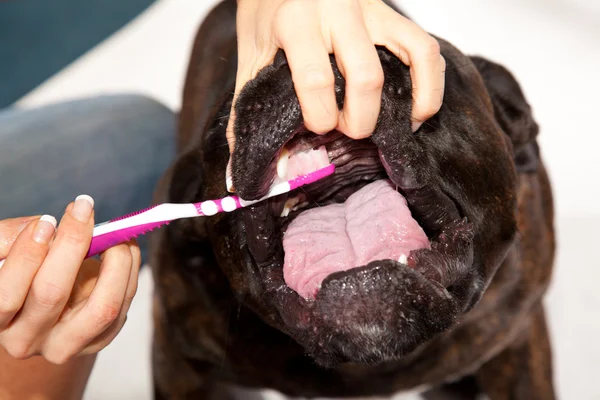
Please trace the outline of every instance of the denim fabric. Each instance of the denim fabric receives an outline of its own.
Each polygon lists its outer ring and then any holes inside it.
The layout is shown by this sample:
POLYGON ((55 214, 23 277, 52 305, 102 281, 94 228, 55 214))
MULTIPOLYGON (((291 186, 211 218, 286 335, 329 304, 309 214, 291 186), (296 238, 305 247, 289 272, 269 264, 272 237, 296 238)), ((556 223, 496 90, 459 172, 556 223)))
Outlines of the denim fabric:
MULTIPOLYGON (((80 194, 88 194, 95 199, 96 223, 147 207, 151 204, 152 195, 159 178, 175 157, 175 116, 173 112, 153 100, 138 95, 111 95, 60 103, 29 110, 11 109, 0 111, 0 219, 37 214, 52 214, 59 220, 67 204, 80 194)), ((144 256, 147 252, 145 240, 140 240, 144 256)))

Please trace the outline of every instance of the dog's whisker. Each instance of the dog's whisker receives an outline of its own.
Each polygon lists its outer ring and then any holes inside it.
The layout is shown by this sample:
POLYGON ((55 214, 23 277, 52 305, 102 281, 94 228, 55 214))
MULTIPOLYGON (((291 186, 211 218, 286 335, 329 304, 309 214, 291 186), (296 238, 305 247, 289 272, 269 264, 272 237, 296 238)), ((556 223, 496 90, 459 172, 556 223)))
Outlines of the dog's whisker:
POLYGON ((229 311, 227 314, 227 319, 225 333, 223 349, 223 356, 221 360, 220 370, 219 371, 219 375, 223 374, 226 359, 227 357, 227 345, 229 337, 228 332, 229 334, 229 328, 231 317, 232 309, 234 305, 232 300, 229 307, 229 311))
POLYGON ((311 200, 316 206, 320 208, 322 206, 319 203, 312 198, 311 197, 301 185, 300 189, 306 194, 307 198, 311 200))

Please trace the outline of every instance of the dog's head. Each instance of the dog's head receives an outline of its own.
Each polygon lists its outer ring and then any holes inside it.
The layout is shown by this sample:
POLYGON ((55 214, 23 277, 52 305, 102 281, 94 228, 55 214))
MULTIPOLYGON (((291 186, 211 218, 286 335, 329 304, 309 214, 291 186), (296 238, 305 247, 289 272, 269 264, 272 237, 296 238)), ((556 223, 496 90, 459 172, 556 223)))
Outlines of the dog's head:
MULTIPOLYGON (((535 139, 537 128, 528 105, 516 81, 504 68, 480 58, 470 58, 440 39, 442 53, 447 63, 444 101, 441 110, 415 133, 411 132, 411 83, 409 69, 383 47, 378 49, 385 78, 380 116, 372 138, 354 141, 334 131, 321 137, 305 130, 288 65, 283 52, 241 91, 236 108, 236 149, 233 155, 233 181, 238 195, 247 200, 261 198, 278 174, 285 176, 330 160, 337 166, 335 174, 319 182, 235 212, 200 220, 198 252, 211 252, 236 294, 266 322, 295 339, 319 364, 327 366, 342 362, 378 363, 398 359, 459 321, 479 300, 513 242, 516 234, 517 173, 535 169, 537 157, 535 139)), ((208 123, 200 144, 175 165, 170 201, 196 201, 225 196, 225 168, 228 156, 224 140, 231 94, 208 123)), ((338 105, 342 106, 345 82, 332 57, 338 105)))

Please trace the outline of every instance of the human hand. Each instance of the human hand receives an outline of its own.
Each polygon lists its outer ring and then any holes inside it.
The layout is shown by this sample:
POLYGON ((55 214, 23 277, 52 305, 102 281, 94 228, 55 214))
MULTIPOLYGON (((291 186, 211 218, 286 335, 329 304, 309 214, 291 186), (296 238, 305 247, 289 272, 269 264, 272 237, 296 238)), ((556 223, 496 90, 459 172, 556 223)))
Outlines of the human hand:
MULTIPOLYGON (((438 111, 442 103, 444 84, 445 60, 441 55, 439 43, 414 23, 396 12, 380 0, 238 0, 237 19, 238 51, 238 65, 234 101, 244 85, 264 67, 272 62, 279 47, 285 51, 307 129, 320 135, 335 129, 357 140, 372 135, 379 113, 384 76, 375 45, 385 46, 409 67, 413 86, 412 128, 415 132, 422 123, 438 111), (334 77, 329 58, 330 53, 335 55, 336 61, 346 80, 344 107, 341 113, 337 108, 334 90, 334 77)), ((234 152, 235 138, 233 131, 236 110, 232 107, 227 132, 230 153, 234 152)), ((231 172, 228 166, 228 179, 231 172)))
POLYGON ((134 242, 113 247, 101 255, 101 261, 90 259, 84 260, 90 244, 94 224, 93 201, 89 196, 79 196, 67 209, 57 230, 55 219, 51 216, 19 218, 0 221, 0 259, 6 258, 0 270, 0 344, 14 358, 25 359, 35 355, 41 355, 52 363, 61 364, 76 356, 98 352, 112 341, 125 323, 127 313, 137 288, 138 274, 141 261, 139 248, 134 242))

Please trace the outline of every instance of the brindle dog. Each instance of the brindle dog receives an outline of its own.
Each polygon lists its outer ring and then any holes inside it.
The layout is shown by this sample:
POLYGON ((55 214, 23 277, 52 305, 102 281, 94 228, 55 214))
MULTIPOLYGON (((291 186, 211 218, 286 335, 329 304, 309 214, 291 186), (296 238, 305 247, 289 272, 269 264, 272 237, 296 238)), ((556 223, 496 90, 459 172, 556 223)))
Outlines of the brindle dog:
MULTIPOLYGON (((238 195, 249 200, 261 197, 274 177, 277 157, 284 146, 324 146, 337 168, 335 175, 309 186, 302 193, 310 203, 281 219, 280 215, 286 195, 231 213, 174 222, 154 236, 155 330, 153 360, 156 398, 200 399, 225 397, 222 387, 273 388, 288 396, 317 397, 385 396, 419 387, 456 387, 464 396, 485 393, 492 399, 554 399, 550 347, 542 298, 550 281, 554 252, 552 193, 536 141, 538 126, 518 84, 506 69, 482 58, 465 56, 444 40, 438 39, 447 64, 444 102, 440 111, 413 134, 411 130, 411 82, 408 68, 383 47, 378 49, 385 77, 380 118, 371 138, 355 142, 335 132, 320 137, 305 130, 284 52, 245 87, 239 98, 235 128, 237 143, 233 158, 233 181, 238 195), (343 202, 353 193, 375 181, 389 178, 406 201, 411 213, 431 242, 430 247, 412 251, 405 262, 383 259, 325 277, 314 297, 301 297, 284 280, 284 233, 295 218, 313 207, 343 202)), ((227 0, 216 7, 205 20, 196 36, 186 81, 179 130, 179 156, 161 184, 157 201, 190 202, 226 197, 225 172, 229 154, 225 136, 236 70, 235 1, 227 0)), ((344 80, 332 57, 338 106, 343 106, 344 80)))

